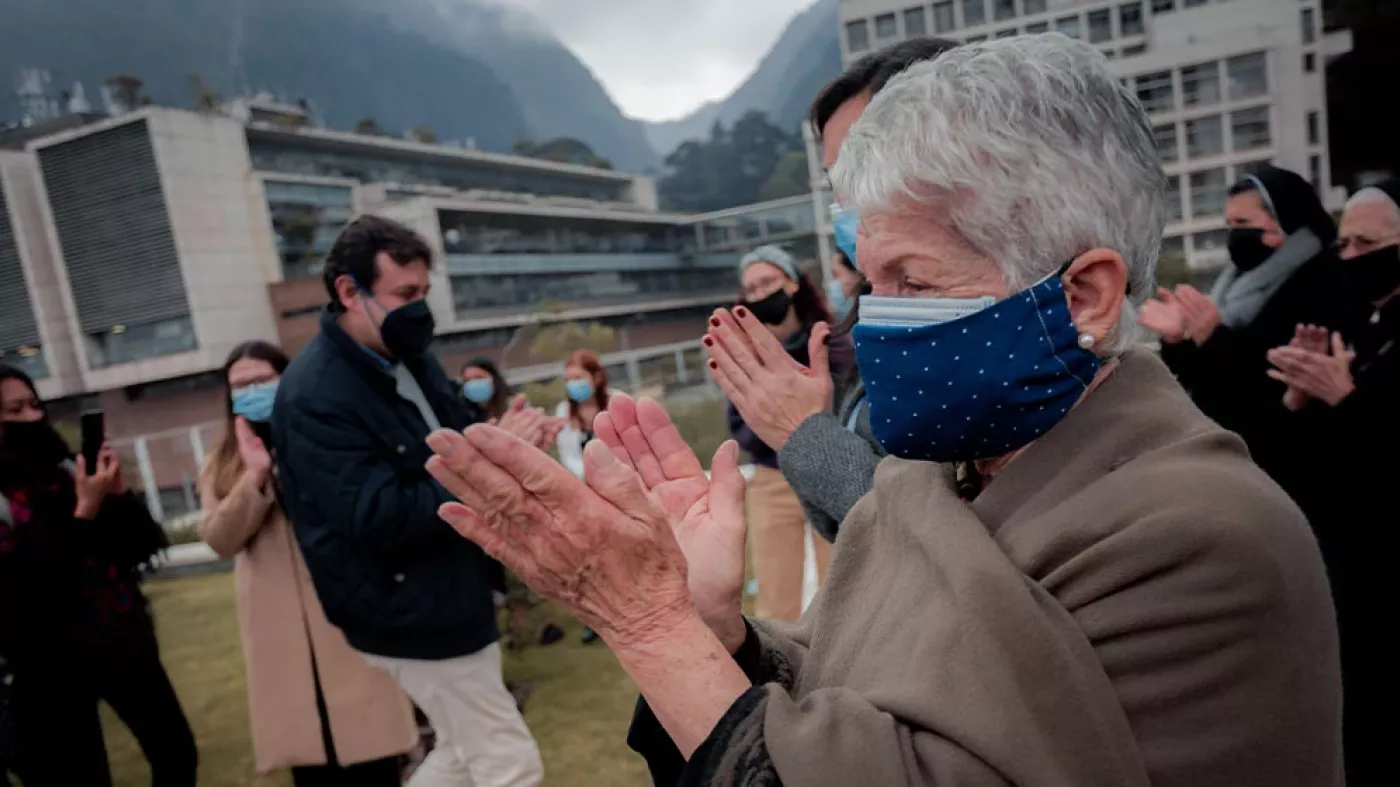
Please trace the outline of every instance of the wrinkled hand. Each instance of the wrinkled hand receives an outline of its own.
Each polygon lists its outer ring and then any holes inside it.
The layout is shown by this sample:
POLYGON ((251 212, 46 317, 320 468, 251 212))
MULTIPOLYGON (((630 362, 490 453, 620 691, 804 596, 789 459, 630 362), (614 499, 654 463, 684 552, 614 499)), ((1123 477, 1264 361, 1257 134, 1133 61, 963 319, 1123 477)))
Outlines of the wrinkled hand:
POLYGON ((451 526, 512 570, 535 591, 567 608, 615 646, 633 644, 661 636, 694 615, 686 583, 686 561, 672 533, 665 512, 643 486, 639 477, 601 442, 590 443, 585 450, 587 486, 542 452, 498 427, 477 424, 461 434, 441 429, 427 439, 436 454, 426 465, 432 476, 463 502, 443 504, 439 514, 451 526))
POLYGON ((1220 325, 1220 315, 1217 307, 1210 298, 1190 285, 1184 284, 1178 286, 1175 291, 1176 298, 1187 327, 1188 337, 1198 345, 1205 344, 1220 325))
POLYGON ((665 512, 688 565, 690 595, 698 614, 732 654, 742 644, 746 631, 742 615, 745 549, 744 482, 738 466, 738 445, 729 440, 718 449, 712 461, 710 478, 663 408, 649 398, 635 402, 624 394, 613 394, 607 411, 599 415, 594 424, 597 436, 622 461, 634 468, 643 483, 665 512))
MULTIPOLYGON (((1295 335, 1288 346, 1298 348, 1317 353, 1327 353, 1330 342, 1330 334, 1326 328, 1309 324, 1298 324, 1295 329, 1295 335)), ((1283 400, 1284 406, 1291 411, 1301 410, 1312 398, 1304 390, 1290 385, 1286 389, 1283 400)))
POLYGON ((1148 300, 1139 308, 1138 319, 1139 324, 1159 335, 1163 343, 1176 344, 1186 339, 1186 321, 1174 293, 1164 288, 1158 288, 1158 298, 1148 300))
POLYGON ((1330 352, 1320 352, 1291 345, 1268 351, 1267 360, 1277 368, 1268 370, 1269 376, 1286 384, 1290 390, 1297 389, 1299 396, 1289 399, 1286 393, 1285 405, 1296 403, 1303 396, 1317 399, 1335 407, 1356 390, 1350 368, 1356 354, 1347 348, 1340 333, 1331 333, 1330 352))
POLYGON ((808 418, 830 408, 833 394, 828 355, 829 327, 821 322, 812 329, 808 345, 811 367, 803 366, 792 358, 773 335, 747 308, 739 307, 732 313, 722 308, 712 315, 704 342, 710 357, 709 366, 721 389, 753 432, 774 451, 781 450, 798 426, 808 418))
POLYGON ((545 416, 541 408, 526 407, 526 397, 522 394, 515 397, 506 413, 501 417, 496 425, 503 430, 510 433, 540 450, 546 449, 556 438, 563 425, 563 419, 545 416))
POLYGON ((119 480, 120 466, 116 453, 108 444, 104 444, 98 456, 96 469, 90 476, 87 471, 85 457, 80 454, 76 459, 75 481, 77 501, 74 514, 77 519, 94 519, 98 514, 106 497, 116 492, 116 484, 119 480))
POLYGON ((272 459, 267 447, 254 431, 250 423, 243 416, 236 416, 234 424, 235 436, 238 450, 246 472, 260 484, 266 481, 271 471, 272 459))

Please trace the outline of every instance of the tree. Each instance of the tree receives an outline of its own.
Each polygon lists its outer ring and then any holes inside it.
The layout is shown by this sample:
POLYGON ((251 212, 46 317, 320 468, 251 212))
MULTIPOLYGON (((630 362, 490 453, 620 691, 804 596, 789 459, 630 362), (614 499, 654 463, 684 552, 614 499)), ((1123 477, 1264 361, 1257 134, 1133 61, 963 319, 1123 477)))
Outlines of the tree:
POLYGON ((385 136, 386 132, 382 129, 375 118, 371 117, 363 117, 357 123, 355 129, 355 133, 363 135, 374 136, 385 136))
POLYGON ((585 349, 601 355, 617 350, 618 342, 617 330, 595 322, 585 326, 574 321, 549 325, 542 328, 531 344, 530 351, 532 356, 548 361, 562 362, 575 351, 585 349))
POLYGON ((132 75, 118 74, 108 76, 104 82, 114 102, 118 104, 120 110, 128 111, 150 102, 143 102, 142 88, 143 84, 141 79, 132 75))
POLYGON ((189 76, 190 89, 194 102, 195 108, 201 111, 218 111, 222 103, 219 91, 208 89, 201 75, 194 73, 189 76))
POLYGON ((421 143, 430 144, 434 144, 438 142, 438 136, 430 129, 420 125, 416 125, 411 128, 410 134, 413 140, 421 143))
POLYGON ((793 150, 784 154, 775 167, 771 176, 760 190, 760 200, 774 200, 809 193, 811 188, 808 167, 808 159, 805 150, 793 150))
POLYGON ((517 140, 512 146, 512 152, 518 155, 562 163, 566 163, 605 169, 613 169, 611 161, 596 154, 588 144, 577 139, 564 137, 541 142, 525 139, 517 140))
POLYGON ((728 130, 719 121, 711 126, 708 141, 690 140, 683 143, 665 159, 667 173, 657 186, 667 209, 694 212, 707 212, 756 202, 765 198, 766 186, 773 182, 781 163, 784 169, 773 188, 788 196, 806 191, 805 146, 799 135, 786 132, 769 122, 764 112, 752 111, 743 116, 728 130), (784 161, 793 152, 804 158, 784 161))

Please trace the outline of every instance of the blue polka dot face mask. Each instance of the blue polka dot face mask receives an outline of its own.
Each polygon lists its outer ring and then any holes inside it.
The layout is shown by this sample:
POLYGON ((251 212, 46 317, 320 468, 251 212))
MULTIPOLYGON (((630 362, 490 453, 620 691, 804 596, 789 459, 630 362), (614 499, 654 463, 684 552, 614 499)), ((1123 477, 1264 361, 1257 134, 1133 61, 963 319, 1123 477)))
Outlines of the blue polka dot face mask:
POLYGON ((866 387, 872 432, 888 453, 907 459, 946 462, 991 458, 1019 449, 1047 432, 1064 417, 1096 376, 1102 362, 1095 354, 1080 347, 1062 284, 1063 270, 998 303, 991 299, 927 299, 862 296, 859 321, 852 331, 859 368, 866 387))

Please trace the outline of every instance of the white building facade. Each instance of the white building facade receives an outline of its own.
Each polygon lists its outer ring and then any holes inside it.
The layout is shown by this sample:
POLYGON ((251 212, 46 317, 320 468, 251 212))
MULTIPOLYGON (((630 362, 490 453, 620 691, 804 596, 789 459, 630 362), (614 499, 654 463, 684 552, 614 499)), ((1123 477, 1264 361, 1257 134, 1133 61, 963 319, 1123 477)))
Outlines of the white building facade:
POLYGON ((1238 178, 1268 163, 1294 171, 1311 180, 1330 209, 1340 209, 1346 190, 1333 186, 1327 155, 1327 115, 1324 70, 1326 61, 1350 49, 1348 33, 1322 35, 1321 0, 944 0, 916 3, 905 0, 843 0, 840 13, 843 57, 846 63, 910 37, 935 36, 966 42, 1055 31, 1092 43, 1113 61, 1114 69, 1150 114, 1168 180, 1168 219, 1162 255, 1184 257, 1191 271, 1203 276, 1227 263, 1224 211, 1227 190, 1238 178))

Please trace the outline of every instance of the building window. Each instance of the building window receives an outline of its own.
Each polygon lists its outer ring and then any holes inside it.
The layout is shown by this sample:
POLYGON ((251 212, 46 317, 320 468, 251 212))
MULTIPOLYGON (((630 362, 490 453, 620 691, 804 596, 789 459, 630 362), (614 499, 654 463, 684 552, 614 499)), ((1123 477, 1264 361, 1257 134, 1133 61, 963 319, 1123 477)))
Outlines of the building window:
POLYGON ((846 30, 848 50, 852 52, 864 51, 870 48, 869 34, 866 20, 853 20, 846 23, 846 30))
POLYGON ((1322 185, 1322 173, 1321 156, 1314 154, 1309 156, 1309 175, 1310 181, 1315 189, 1320 189, 1322 185))
POLYGON ((1165 218, 1168 223, 1178 222, 1182 219, 1183 215, 1179 175, 1169 175, 1167 179, 1165 195, 1165 218))
POLYGON ((1154 14, 1162 14, 1171 12, 1175 10, 1175 0, 1152 0, 1152 10, 1154 14))
POLYGON ((1165 71, 1146 74, 1138 77, 1136 81, 1136 90, 1137 98, 1148 113, 1155 112, 1169 111, 1175 108, 1174 92, 1171 73, 1165 71))
POLYGON ((1261 52, 1230 58, 1227 62, 1227 70, 1229 86, 1229 99, 1236 100, 1267 94, 1268 90, 1267 65, 1265 53, 1261 52))
POLYGON ((1187 151, 1189 157, 1196 158, 1218 155, 1224 152, 1223 125, 1220 115, 1188 120, 1185 124, 1187 151))
POLYGON ((1304 54, 1303 61, 1303 68, 1306 73, 1316 73, 1316 53, 1309 52, 1304 54))
POLYGON ((1228 230, 1213 230, 1205 232, 1197 233, 1192 236, 1192 244, 1194 252, 1217 252, 1226 250, 1228 243, 1228 230))
POLYGON ((927 32, 925 15, 925 11, 923 7, 908 8, 904 12, 904 24, 906 37, 914 37, 925 36, 927 32))
POLYGON ((290 279, 320 274, 325 257, 339 233, 354 215, 352 189, 348 187, 266 180, 263 186, 284 278, 290 279))
POLYGON ((1147 50, 1146 44, 1135 44, 1135 45, 1124 47, 1123 52, 1123 57, 1129 57, 1144 54, 1147 50))
POLYGON ((1027 15, 1042 13, 1046 11, 1046 0, 1023 0, 1024 13, 1027 15))
POLYGON ((1316 145, 1320 144, 1320 116, 1318 111, 1310 111, 1307 115, 1307 132, 1308 144, 1312 145, 1316 145))
POLYGON ((1143 11, 1141 2, 1136 2, 1119 7, 1120 34, 1125 37, 1135 36, 1144 34, 1143 11))
POLYGON ((1015 0, 993 0, 994 14, 995 21, 1003 21, 1015 18, 1016 14, 1015 0))
POLYGON ((1017 29, 1013 28, 1008 28, 995 33, 995 38, 1007 38, 1016 36, 1018 33, 1017 29))
POLYGON ((1181 68, 1181 73, 1184 107, 1218 104, 1221 99, 1219 62, 1210 62, 1181 68))
POLYGON ((974 36, 970 36, 966 39, 966 43, 970 44, 984 42, 988 39, 986 35, 976 35, 974 36))
POLYGON ((1089 37, 1090 43, 1101 43, 1113 39, 1111 14, 1109 8, 1090 12, 1088 16, 1089 37))
POLYGON ((876 37, 880 39, 886 39, 896 37, 898 33, 896 17, 893 13, 879 15, 875 19, 875 27, 876 37))
POLYGON ((1184 236, 1178 235, 1163 238, 1160 257, 1184 257, 1184 236))
POLYGON ((971 27, 981 25, 986 22, 986 16, 984 0, 962 0, 963 12, 963 21, 964 27, 971 27))
POLYGON ((1211 0, 1183 0, 1182 8, 1192 8, 1206 5, 1211 0))
POLYGON ((1234 166, 1236 180, 1250 174, 1254 174, 1272 165, 1271 160, 1265 159, 1239 163, 1234 166))
POLYGON ((1075 16, 1071 17, 1065 17, 1057 20, 1056 25, 1057 31, 1071 38, 1077 39, 1081 37, 1081 28, 1080 17, 1075 16))
POLYGON ((1315 43, 1317 38, 1316 19, 1316 13, 1314 8, 1303 8, 1301 14, 1302 40, 1304 44, 1310 44, 1315 43))
POLYGON ((934 31, 938 33, 946 33, 956 30, 955 10, 953 0, 933 3, 932 10, 934 31))
POLYGON ((1111 48, 1107 49, 1101 50, 1105 58, 1109 60, 1113 60, 1117 58, 1117 53, 1114 49, 1111 48))
POLYGON ((85 339, 89 368, 96 369, 153 358, 167 356, 198 349, 198 344, 190 317, 184 316, 144 324, 115 326, 106 331, 88 334, 85 339))
POLYGON ((1032 24, 1026 26, 1026 34, 1036 34, 1047 33, 1049 30, 1049 22, 1040 22, 1032 24))
POLYGON ((1241 151, 1267 147, 1271 145, 1269 107, 1257 107, 1231 113, 1231 122, 1233 145, 1234 151, 1241 151))
POLYGON ((1153 133, 1154 143, 1163 164, 1176 162, 1178 158, 1177 128, 1174 124, 1153 127, 1153 133))
POLYGON ((1227 195, 1226 173, 1222 167, 1189 174, 1190 197, 1192 205, 1192 218, 1208 218, 1223 215, 1227 195))

